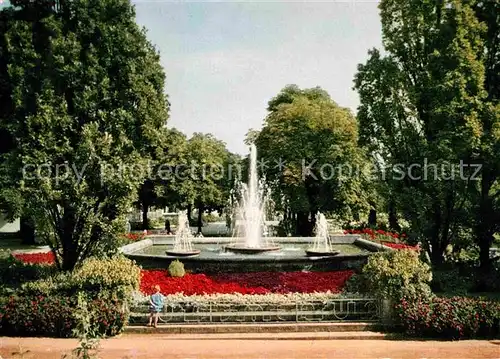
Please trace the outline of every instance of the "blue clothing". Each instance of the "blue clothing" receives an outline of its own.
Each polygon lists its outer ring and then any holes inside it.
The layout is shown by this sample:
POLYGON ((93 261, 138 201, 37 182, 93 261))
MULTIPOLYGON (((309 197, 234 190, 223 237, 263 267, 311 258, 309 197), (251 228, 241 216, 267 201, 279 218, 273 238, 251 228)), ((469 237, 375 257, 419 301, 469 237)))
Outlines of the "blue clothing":
POLYGON ((150 310, 154 312, 161 312, 162 308, 163 310, 164 302, 164 296, 160 293, 156 293, 152 295, 151 296, 151 305, 150 310))

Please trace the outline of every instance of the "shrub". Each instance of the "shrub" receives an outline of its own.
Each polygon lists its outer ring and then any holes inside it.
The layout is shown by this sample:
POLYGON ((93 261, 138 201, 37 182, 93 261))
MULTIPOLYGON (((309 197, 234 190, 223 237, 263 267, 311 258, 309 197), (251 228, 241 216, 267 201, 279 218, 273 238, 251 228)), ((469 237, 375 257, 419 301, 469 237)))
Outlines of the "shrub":
POLYGON ((132 261, 122 256, 118 256, 113 258, 105 259, 90 258, 86 260, 71 273, 58 273, 45 279, 33 282, 27 283, 22 286, 22 293, 26 294, 41 295, 51 295, 52 293, 68 295, 75 295, 77 292, 84 291, 91 297, 98 297, 105 298, 113 296, 122 299, 126 299, 135 290, 139 289, 140 277, 140 268, 132 261))
POLYGON ((365 276, 359 273, 356 273, 350 277, 346 282, 343 292, 344 293, 345 293, 368 294, 367 289, 367 285, 366 281, 365 276))
POLYGON ((375 253, 370 256, 366 265, 363 267, 361 277, 355 280, 362 284, 362 288, 359 288, 361 293, 366 292, 380 299, 388 299, 398 302, 403 296, 410 297, 430 297, 432 293, 428 283, 432 280, 432 275, 429 266, 421 261, 417 252, 409 250, 400 250, 375 253))
POLYGON ((51 275, 56 272, 56 268, 47 264, 24 263, 12 256, 10 251, 0 251, 0 281, 1 285, 11 287, 17 287, 22 283, 49 277, 51 275))
POLYGON ((487 301, 483 299, 461 297, 443 298, 435 297, 430 299, 402 298, 395 309, 403 330, 405 334, 420 337, 434 337, 454 339, 498 337, 500 334, 500 302, 487 301))
POLYGON ((77 267, 71 276, 72 285, 84 290, 95 290, 99 291, 105 289, 109 289, 113 290, 118 287, 124 288, 130 291, 138 290, 140 281, 140 268, 131 260, 123 256, 116 256, 116 257, 105 259, 90 258, 84 261, 81 266, 77 267))
POLYGON ((433 278, 431 283, 431 287, 434 292, 439 293, 445 293, 457 295, 464 295, 472 289, 474 285, 474 273, 471 271, 466 274, 461 274, 459 268, 452 268, 448 269, 437 269, 433 270, 433 278))
MULTIPOLYGON (((20 336, 34 336, 67 337, 73 336, 73 330, 77 324, 75 314, 77 307, 77 296, 72 297, 55 295, 49 297, 45 296, 12 296, 4 303, 0 302, 0 331, 1 335, 20 336)), ((118 300, 91 299, 88 303, 91 324, 94 332, 100 335, 115 335, 121 332, 127 320, 127 316, 122 302, 118 300)))
POLYGON ((449 295, 464 295, 468 293, 481 292, 493 292, 495 293, 500 291, 500 271, 499 264, 495 263, 493 267, 489 272, 485 273, 480 269, 468 264, 461 263, 459 264, 450 264, 450 268, 442 268, 433 270, 433 279, 431 285, 434 292, 441 293, 445 293, 449 295))
POLYGON ((185 274, 184 264, 178 260, 176 260, 171 262, 168 268, 168 273, 173 277, 183 277, 185 274))
MULTIPOLYGON (((39 335, 59 337, 70 337, 77 323, 74 317, 78 294, 85 293, 91 322, 95 332, 101 335, 115 335, 121 331, 128 318, 128 305, 131 300, 133 291, 139 289, 140 273, 140 268, 135 265, 133 261, 121 256, 107 259, 90 258, 86 260, 71 273, 56 273, 51 275, 32 275, 30 279, 36 279, 37 276, 41 279, 24 283, 15 296, 11 296, 5 304, 0 299, 0 332, 11 335, 39 335)), ((8 258, 15 265, 7 268, 39 268, 40 266, 22 264, 14 259, 8 258)))

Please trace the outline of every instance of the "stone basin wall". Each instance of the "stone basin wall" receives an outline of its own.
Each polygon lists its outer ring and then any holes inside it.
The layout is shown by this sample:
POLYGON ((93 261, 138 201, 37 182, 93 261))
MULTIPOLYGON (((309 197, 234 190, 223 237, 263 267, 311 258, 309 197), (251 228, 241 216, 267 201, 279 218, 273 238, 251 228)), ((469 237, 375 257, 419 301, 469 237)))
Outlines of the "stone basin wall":
MULTIPOLYGON (((314 257, 298 256, 294 258, 267 257, 255 255, 244 258, 222 257, 215 258, 183 257, 172 257, 164 255, 152 255, 136 252, 153 245, 168 245, 173 244, 175 236, 152 235, 141 241, 124 246, 120 249, 126 256, 134 260, 142 267, 148 269, 166 269, 173 260, 178 259, 184 263, 186 269, 194 273, 222 273, 268 271, 298 271, 302 270, 319 271, 330 271, 351 269, 358 271, 366 262, 370 253, 350 254, 341 254, 330 257, 314 257)), ((371 252, 393 250, 388 247, 362 239, 356 235, 341 235, 332 237, 332 244, 353 244, 371 252)), ((221 245, 234 243, 235 238, 206 237, 204 238, 195 238, 192 244, 216 244, 221 245)), ((277 244, 284 243, 295 243, 299 244, 310 243, 314 241, 314 237, 278 237, 269 239, 277 244)))

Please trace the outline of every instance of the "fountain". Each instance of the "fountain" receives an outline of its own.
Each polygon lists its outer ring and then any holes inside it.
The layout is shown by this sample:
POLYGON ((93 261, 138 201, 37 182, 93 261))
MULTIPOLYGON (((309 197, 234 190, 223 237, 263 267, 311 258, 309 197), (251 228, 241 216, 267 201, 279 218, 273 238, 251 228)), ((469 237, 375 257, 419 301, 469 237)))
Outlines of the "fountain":
POLYGON ((324 214, 318 212, 316 216, 315 231, 314 229, 315 235, 314 240, 312 248, 306 249, 306 254, 309 256, 331 256, 336 255, 341 252, 337 250, 333 250, 330 240, 330 236, 328 230, 328 223, 324 214))
POLYGON ((185 212, 180 212, 178 215, 178 224, 175 236, 175 238, 172 251, 167 249, 166 254, 172 256, 176 256, 183 257, 197 255, 201 252, 199 251, 201 250, 193 249, 192 242, 193 236, 190 229, 189 225, 189 221, 187 216, 185 212))
POLYGON ((228 215, 234 213, 234 217, 226 222, 234 232, 232 237, 213 237, 195 238, 190 231, 186 212, 180 213, 177 230, 175 237, 149 234, 144 240, 128 244, 119 250, 145 268, 166 268, 174 257, 181 258, 185 268, 195 273, 221 273, 264 271, 290 271, 311 270, 326 271, 359 268, 366 262, 370 253, 390 249, 363 239, 359 235, 347 234, 330 234, 336 227, 328 224, 324 214, 316 214, 315 237, 274 237, 267 227, 266 214, 272 205, 265 193, 269 193, 263 183, 259 183, 257 173, 257 152, 254 145, 250 150, 250 163, 248 183, 241 183, 238 194, 231 192, 228 209, 228 215), (234 208, 234 212, 229 210, 234 208))
POLYGON ((267 230, 265 224, 265 207, 266 203, 264 190, 259 184, 257 172, 257 152, 256 147, 253 143, 250 148, 250 158, 249 177, 248 184, 242 184, 242 197, 240 202, 238 211, 244 230, 244 236, 239 238, 243 240, 225 247, 226 249, 234 252, 247 253, 258 253, 278 250, 281 248, 273 244, 267 238, 267 230))

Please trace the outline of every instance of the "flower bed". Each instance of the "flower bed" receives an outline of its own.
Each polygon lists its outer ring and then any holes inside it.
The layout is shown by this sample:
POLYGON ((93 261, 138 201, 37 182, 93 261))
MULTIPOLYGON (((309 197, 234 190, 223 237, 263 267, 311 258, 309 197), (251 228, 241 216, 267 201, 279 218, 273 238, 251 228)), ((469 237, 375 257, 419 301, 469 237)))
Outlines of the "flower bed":
POLYGON ((382 230, 377 230, 370 228, 365 228, 363 229, 349 229, 344 231, 345 234, 358 234, 366 238, 371 240, 391 242, 397 242, 407 237, 405 233, 400 234, 395 232, 391 232, 382 230))
POLYGON ((420 250, 419 246, 413 246, 405 244, 400 242, 404 240, 407 236, 403 233, 390 232, 382 230, 376 230, 369 228, 362 229, 351 229, 343 231, 346 234, 356 234, 360 235, 365 239, 375 242, 380 243, 391 248, 396 249, 401 249, 420 250))
MULTIPOLYGON (((226 303, 231 303, 235 305, 245 305, 260 304, 264 303, 268 305, 292 305, 298 302, 302 303, 311 302, 325 302, 337 299, 347 299, 351 298, 348 294, 342 293, 323 292, 321 293, 291 293, 283 294, 269 293, 264 295, 258 294, 258 295, 234 293, 230 294, 215 294, 193 295, 186 295, 182 293, 170 294, 165 295, 164 300, 165 305, 175 306, 180 303, 188 303, 200 305, 204 305, 215 302, 226 303)), ((133 301, 134 305, 148 305, 150 300, 150 296, 140 292, 135 292, 133 296, 133 301)), ((359 300, 359 294, 353 297, 359 300)))
POLYGON ((134 242, 142 240, 146 237, 146 233, 142 232, 138 233, 134 233, 130 232, 123 235, 124 238, 129 241, 134 242))
POLYGON ((55 258, 53 252, 43 252, 41 253, 18 253, 12 254, 13 257, 23 262, 23 263, 36 264, 51 264, 55 263, 55 258))
POLYGON ((336 293, 341 292, 347 280, 353 275, 353 271, 319 272, 260 272, 209 276, 204 274, 188 274, 181 278, 170 277, 166 270, 142 270, 140 290, 146 294, 152 294, 152 287, 157 284, 161 287, 162 293, 166 295, 180 293, 186 295, 223 294, 240 293, 238 294, 297 293, 331 292, 336 293))
POLYGON ((400 243, 384 242, 380 242, 384 245, 394 249, 402 249, 417 250, 417 251, 420 249, 418 245, 417 246, 413 246, 405 244, 400 243))

